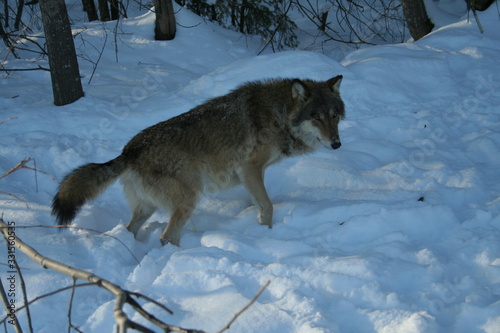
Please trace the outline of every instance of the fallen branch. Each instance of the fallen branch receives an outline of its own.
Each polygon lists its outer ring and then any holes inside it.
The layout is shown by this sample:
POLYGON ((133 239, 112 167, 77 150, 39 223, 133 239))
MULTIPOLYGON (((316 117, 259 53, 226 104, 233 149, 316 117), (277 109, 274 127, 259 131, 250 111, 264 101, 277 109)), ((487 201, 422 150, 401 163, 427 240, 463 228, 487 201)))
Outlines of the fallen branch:
POLYGON ((44 268, 53 270, 76 279, 84 280, 95 284, 99 287, 104 289, 116 296, 114 311, 115 320, 117 325, 117 332, 125 333, 128 328, 133 328, 141 332, 152 332, 150 329, 130 319, 123 310, 124 305, 128 304, 134 309, 155 325, 168 332, 204 333, 203 331, 183 329, 183 328, 166 324, 142 308, 142 306, 133 299, 128 291, 109 281, 91 273, 72 267, 51 259, 42 255, 30 246, 23 242, 17 235, 9 234, 8 230, 11 229, 0 217, 0 228, 5 237, 9 238, 9 242, 35 262, 44 268))

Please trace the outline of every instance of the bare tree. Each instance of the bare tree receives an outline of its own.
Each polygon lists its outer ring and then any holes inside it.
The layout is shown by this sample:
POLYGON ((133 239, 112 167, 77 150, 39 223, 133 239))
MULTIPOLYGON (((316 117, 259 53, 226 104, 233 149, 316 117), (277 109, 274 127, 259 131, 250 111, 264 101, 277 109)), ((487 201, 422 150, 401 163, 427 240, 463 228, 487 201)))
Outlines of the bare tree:
MULTIPOLYGON (((15 30, 19 30, 23 11, 24 4, 24 0, 18 0, 18 7, 15 20, 14 26, 15 30)), ((3 0, 6 2, 7 2, 7 0, 3 0)))
POLYGON ((317 27, 319 35, 325 36, 328 40, 345 43, 355 46, 362 44, 375 44, 387 42, 403 42, 405 38, 405 22, 401 13, 401 6, 400 1, 394 0, 360 0, 356 1, 348 0, 331 0, 317 1, 309 0, 305 1, 293 0, 300 13, 317 27))
POLYGON ((154 0, 156 17, 155 24, 155 40, 171 40, 175 38, 176 30, 176 24, 173 7, 172 0, 154 0))
POLYGON ((426 35, 431 32, 434 27, 434 25, 429 18, 424 4, 423 0, 401 0, 402 5, 404 14, 410 33, 414 40, 418 40, 426 35))
POLYGON ((66 7, 64 0, 39 0, 40 7, 45 34, 48 53, 54 99, 54 104, 59 106, 69 104, 77 100, 84 95, 81 83, 78 64, 75 49, 66 7))

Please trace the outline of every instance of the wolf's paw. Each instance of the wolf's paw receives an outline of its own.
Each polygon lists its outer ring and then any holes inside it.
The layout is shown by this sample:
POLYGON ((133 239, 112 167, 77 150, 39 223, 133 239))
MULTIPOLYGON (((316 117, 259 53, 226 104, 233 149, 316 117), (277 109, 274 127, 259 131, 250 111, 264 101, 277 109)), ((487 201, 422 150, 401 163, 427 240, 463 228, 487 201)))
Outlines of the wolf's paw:
POLYGON ((258 221, 259 224, 262 225, 267 225, 271 230, 272 226, 272 216, 263 216, 259 214, 258 221))
POLYGON ((164 246, 168 244, 171 244, 176 246, 179 247, 179 240, 175 240, 177 241, 161 238, 160 239, 161 245, 164 246))

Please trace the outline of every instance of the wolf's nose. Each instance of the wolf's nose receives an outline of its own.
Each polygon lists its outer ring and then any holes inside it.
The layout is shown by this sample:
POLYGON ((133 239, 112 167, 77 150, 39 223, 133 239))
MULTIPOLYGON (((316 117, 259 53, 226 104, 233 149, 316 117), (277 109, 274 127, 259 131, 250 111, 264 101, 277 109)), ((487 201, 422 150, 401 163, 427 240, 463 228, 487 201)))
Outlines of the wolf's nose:
POLYGON ((331 146, 333 149, 337 149, 341 147, 341 143, 340 141, 336 141, 332 143, 331 146))

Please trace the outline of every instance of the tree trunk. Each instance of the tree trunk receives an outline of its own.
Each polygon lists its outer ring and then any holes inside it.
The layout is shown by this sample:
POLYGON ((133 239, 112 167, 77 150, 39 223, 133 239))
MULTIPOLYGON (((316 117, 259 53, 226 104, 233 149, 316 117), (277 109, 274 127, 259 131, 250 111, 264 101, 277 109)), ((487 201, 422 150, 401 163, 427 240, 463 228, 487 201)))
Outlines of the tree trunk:
POLYGON ((466 0, 468 7, 471 7, 477 10, 482 11, 486 10, 494 1, 495 0, 466 0))
POLYGON ((40 0, 39 2, 46 40, 54 99, 54 104, 59 106, 68 104, 74 102, 84 95, 81 83, 78 64, 72 35, 70 25, 64 0, 40 0))
POLYGON ((174 39, 176 32, 176 24, 173 7, 172 0, 154 0, 156 17, 155 24, 155 40, 170 40, 174 39))
POLYGON ((98 4, 100 16, 100 20, 103 21, 109 21, 110 19, 110 14, 108 5, 107 0, 98 0, 98 4))
POLYGON ((238 26, 237 25, 237 6, 236 1, 230 1, 229 5, 231 9, 231 25, 234 27, 238 26))
MULTIPOLYGON (((24 0, 18 0, 18 7, 15 20, 14 27, 15 30, 19 30, 22 15, 23 11, 24 4, 24 0)), ((7 3, 7 0, 4 1, 7 3)))
POLYGON ((98 20, 98 16, 94 1, 95 0, 82 0, 82 3, 84 11, 88 14, 87 15, 89 22, 95 21, 98 20))
POLYGON ((119 18, 119 1, 117 0, 110 0, 111 12, 111 20, 118 20, 119 18))
POLYGON ((327 22, 329 11, 324 11, 326 12, 321 13, 320 21, 320 25, 319 29, 324 32, 325 31, 327 26, 327 22))
POLYGON ((4 0, 4 16, 5 28, 8 28, 9 26, 9 10, 8 1, 6 0, 4 0))
POLYGON ((240 17, 239 26, 239 32, 244 33, 245 33, 245 29, 244 31, 245 25, 245 12, 247 8, 247 0, 243 0, 241 4, 239 19, 240 17))
POLYGON ((431 32, 434 27, 434 25, 429 18, 427 14, 423 0, 401 0, 402 5, 405 18, 410 33, 414 40, 418 40, 426 35, 431 32))

